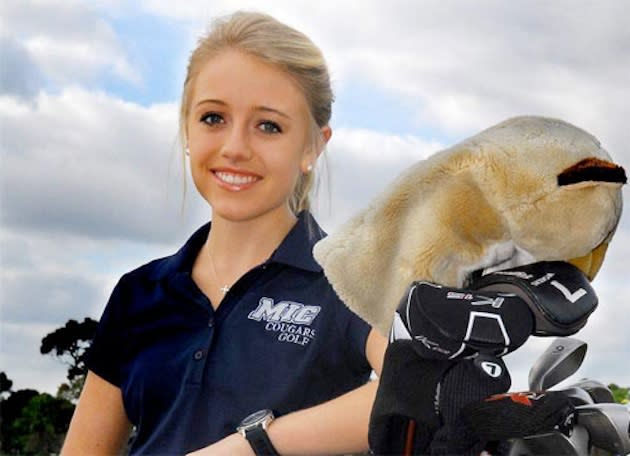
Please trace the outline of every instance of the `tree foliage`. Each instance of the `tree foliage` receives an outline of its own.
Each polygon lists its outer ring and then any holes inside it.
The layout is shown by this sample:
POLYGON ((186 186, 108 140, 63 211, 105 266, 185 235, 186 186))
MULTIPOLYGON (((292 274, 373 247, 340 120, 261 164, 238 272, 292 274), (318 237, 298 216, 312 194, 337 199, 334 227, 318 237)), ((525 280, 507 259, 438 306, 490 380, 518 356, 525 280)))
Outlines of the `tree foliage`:
POLYGON ((85 375, 86 371, 86 358, 87 350, 96 332, 97 322, 89 318, 85 318, 81 323, 71 319, 62 327, 46 335, 42 340, 40 351, 43 355, 51 353, 63 362, 68 365, 67 379, 71 382, 77 378, 85 375))
POLYGON ((58 398, 65 399, 73 403, 76 403, 79 397, 84 385, 85 381, 85 376, 81 376, 60 385, 57 390, 56 397, 58 398))
POLYGON ((630 402, 630 387, 621 387, 615 384, 611 384, 607 386, 612 392, 616 403, 627 404, 630 402))
POLYGON ((12 380, 10 380, 7 376, 5 372, 0 372, 0 396, 4 393, 10 392, 13 384, 12 380))
POLYGON ((17 434, 13 430, 13 425, 31 399, 39 394, 37 391, 30 389, 23 389, 12 393, 8 398, 4 399, 0 402, 1 416, 2 418, 0 426, 1 441, 2 453, 15 453, 20 447, 17 434))
POLYGON ((16 452, 20 454, 54 454, 59 452, 67 429, 74 410, 74 404, 64 399, 56 398, 46 393, 34 395, 23 407, 19 414, 8 427, 8 440, 10 447, 2 449, 5 451, 16 452))

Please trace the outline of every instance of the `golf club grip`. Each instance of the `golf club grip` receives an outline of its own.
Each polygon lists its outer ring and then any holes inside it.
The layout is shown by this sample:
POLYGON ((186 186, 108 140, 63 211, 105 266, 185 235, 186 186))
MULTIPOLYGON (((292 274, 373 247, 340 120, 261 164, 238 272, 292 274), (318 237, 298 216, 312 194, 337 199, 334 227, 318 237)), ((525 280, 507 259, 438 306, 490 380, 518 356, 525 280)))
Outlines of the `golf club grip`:
POLYGON ((405 456, 412 456, 414 448, 414 441, 416 429, 416 420, 410 419, 407 428, 407 432, 406 436, 404 449, 403 454, 405 456))

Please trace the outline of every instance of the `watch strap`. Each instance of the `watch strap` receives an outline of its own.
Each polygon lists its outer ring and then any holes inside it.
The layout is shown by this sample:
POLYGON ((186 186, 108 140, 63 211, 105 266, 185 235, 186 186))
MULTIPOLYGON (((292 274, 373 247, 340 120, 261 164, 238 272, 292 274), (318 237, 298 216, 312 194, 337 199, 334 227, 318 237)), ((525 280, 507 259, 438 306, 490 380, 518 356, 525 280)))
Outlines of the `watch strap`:
POLYGON ((261 426, 257 426, 245 431, 245 436, 257 456, 280 456, 273 445, 265 429, 261 426))

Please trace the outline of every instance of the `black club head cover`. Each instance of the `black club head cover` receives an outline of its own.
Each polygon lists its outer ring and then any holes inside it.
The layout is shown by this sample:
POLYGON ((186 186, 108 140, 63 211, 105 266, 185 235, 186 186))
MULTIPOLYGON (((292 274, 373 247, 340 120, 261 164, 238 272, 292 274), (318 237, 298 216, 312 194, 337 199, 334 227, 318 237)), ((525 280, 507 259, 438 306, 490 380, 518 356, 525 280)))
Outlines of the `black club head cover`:
POLYGON ((436 396, 437 386, 445 374, 457 361, 424 359, 419 357, 413 346, 415 341, 407 340, 391 342, 387 349, 377 392, 370 419, 369 430, 369 442, 372 453, 378 455, 425 454, 435 432, 441 425, 440 418, 436 408, 436 396))
POLYGON ((438 407, 442 420, 442 426, 435 434, 429 450, 432 455, 478 455, 483 449, 486 442, 478 437, 466 423, 462 421, 461 411, 468 405, 477 403, 489 396, 508 391, 511 384, 511 379, 508 371, 502 360, 490 355, 482 354, 473 359, 462 360, 453 365, 440 382, 438 407))
POLYGON ((567 396, 560 392, 552 391, 545 392, 526 392, 503 394, 492 396, 482 401, 467 405, 462 410, 462 420, 479 438, 489 441, 499 441, 511 438, 518 438, 536 434, 550 432, 557 428, 562 428, 570 422, 574 412, 574 408, 567 396))

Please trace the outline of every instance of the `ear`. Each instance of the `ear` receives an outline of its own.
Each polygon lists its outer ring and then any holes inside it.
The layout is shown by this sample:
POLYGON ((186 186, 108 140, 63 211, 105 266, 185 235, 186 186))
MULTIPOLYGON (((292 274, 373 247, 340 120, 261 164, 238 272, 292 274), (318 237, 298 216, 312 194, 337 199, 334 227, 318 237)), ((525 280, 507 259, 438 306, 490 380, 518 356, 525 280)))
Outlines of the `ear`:
MULTIPOLYGON (((321 128, 321 132, 323 140, 322 149, 327 144, 330 139, 332 135, 332 129, 327 125, 321 128)), ((321 154, 321 149, 320 152, 321 154)))
POLYGON ((314 145, 310 145, 305 150, 300 166, 302 173, 306 174, 311 171, 324 148, 332 136, 332 129, 327 125, 320 128, 320 136, 314 145))

